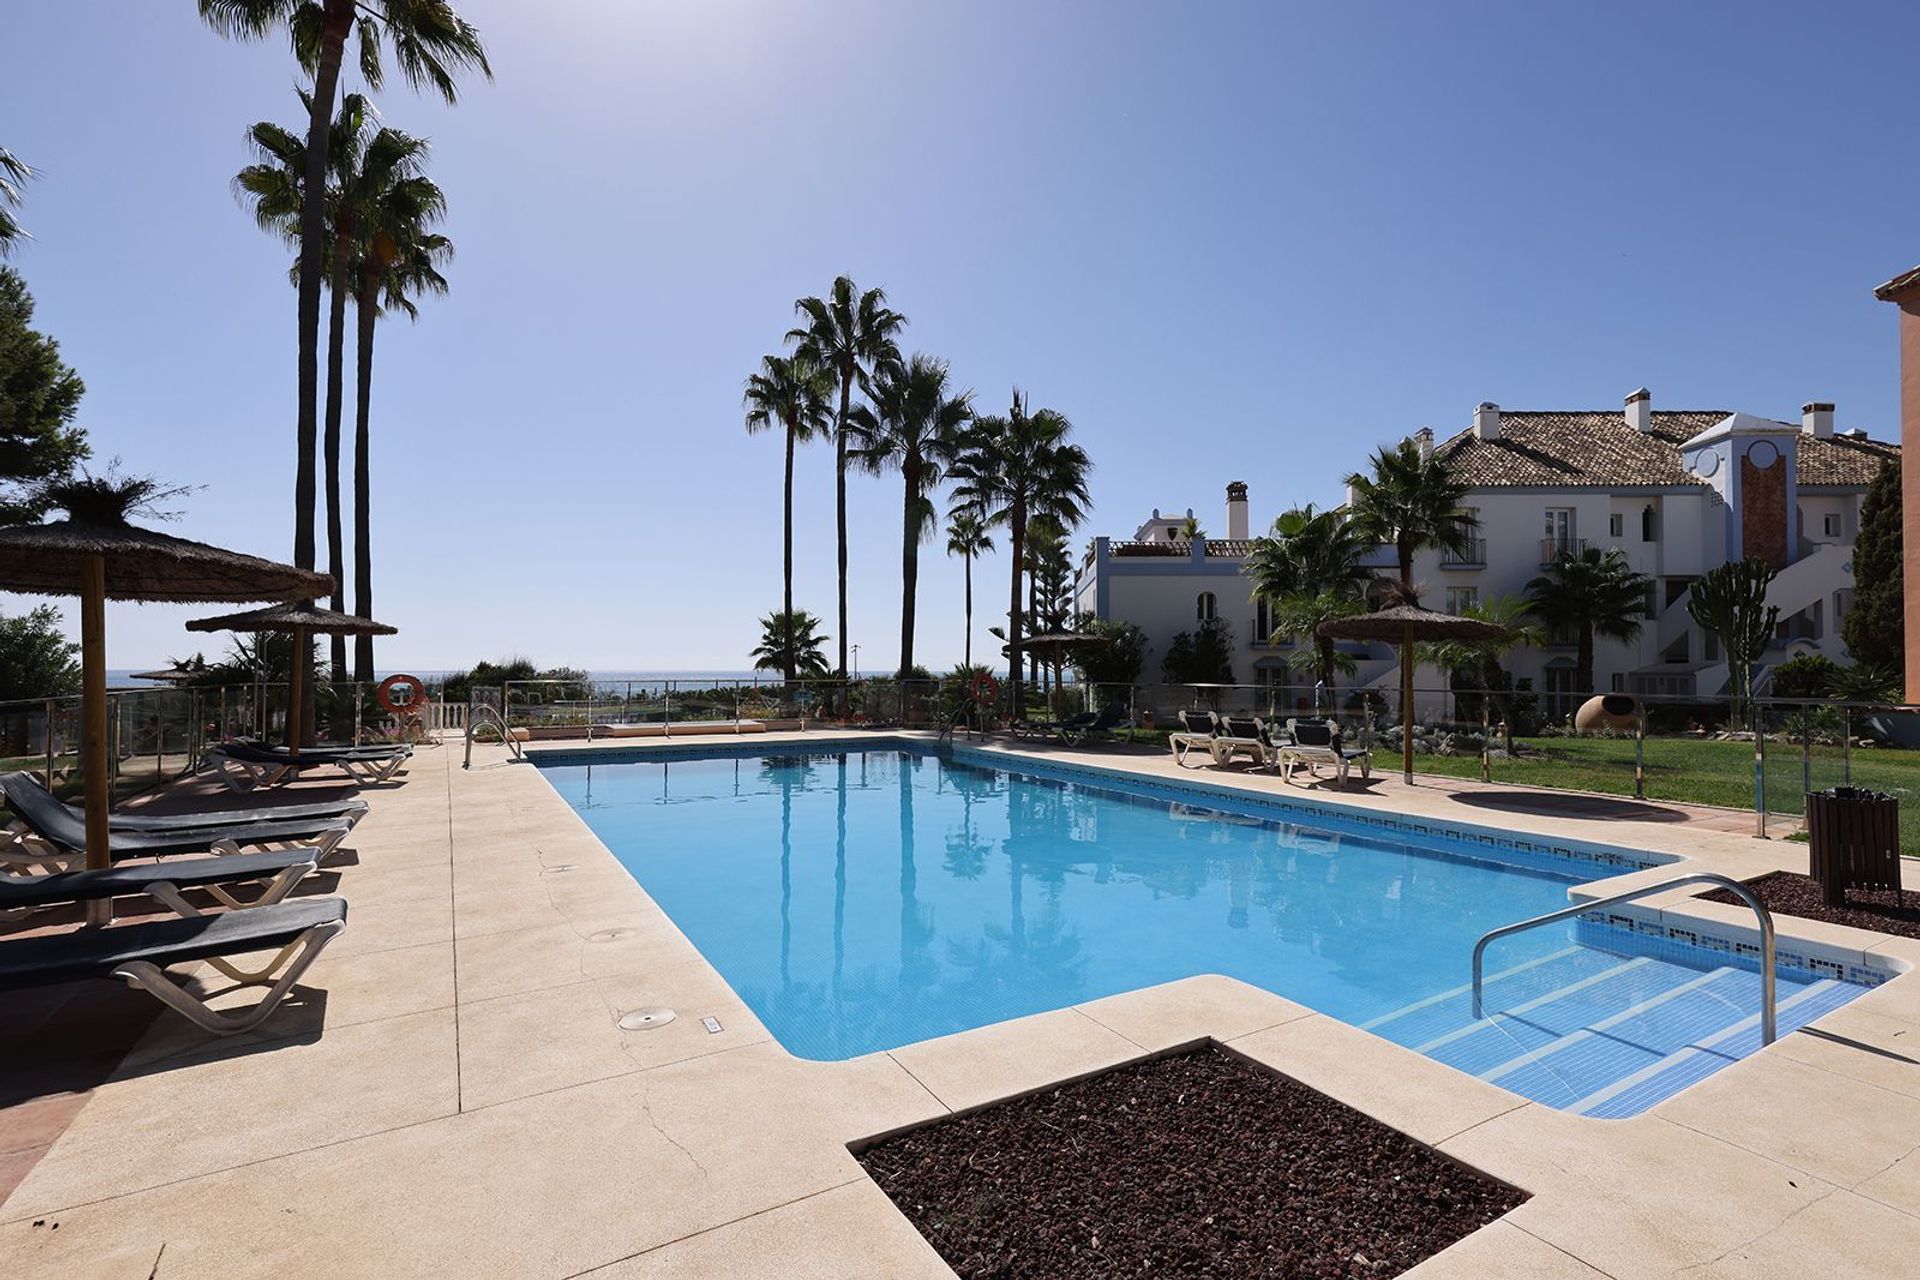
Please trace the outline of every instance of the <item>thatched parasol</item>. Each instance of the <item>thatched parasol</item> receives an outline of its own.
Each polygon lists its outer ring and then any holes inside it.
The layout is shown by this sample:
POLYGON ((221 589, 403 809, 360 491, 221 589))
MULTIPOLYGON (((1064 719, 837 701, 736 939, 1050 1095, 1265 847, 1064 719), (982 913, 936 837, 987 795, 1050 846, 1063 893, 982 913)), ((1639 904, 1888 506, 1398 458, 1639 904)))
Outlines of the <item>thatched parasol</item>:
POLYGON ((252 601, 311 598, 331 591, 330 576, 137 527, 127 517, 170 495, 150 479, 88 478, 49 486, 43 493, 48 504, 67 511, 69 520, 0 529, 0 590, 80 597, 83 682, 82 763, 85 787, 87 865, 94 869, 109 866, 106 671, 104 608, 106 599, 166 602, 252 601))
POLYGON ((1396 643, 1400 650, 1403 781, 1412 784, 1414 644, 1423 641, 1475 641, 1500 639, 1507 634, 1506 628, 1490 622, 1432 611, 1421 607, 1410 591, 1403 590, 1399 602, 1370 613, 1323 621, 1316 630, 1318 638, 1359 640, 1396 643))
MULTIPOLYGON (((1111 643, 1111 637, 1099 634, 1062 631, 1043 633, 1023 638, 1021 644, 1022 651, 1038 648, 1050 650, 1056 661, 1071 649, 1082 645, 1102 645, 1111 643)), ((1011 645, 1003 645, 1002 656, 1011 656, 1011 645)))
POLYGON ((394 635, 398 629, 366 618, 316 607, 310 603, 286 603, 244 612, 186 622, 187 630, 204 632, 219 631, 291 633, 292 639, 292 664, 287 739, 290 757, 298 759, 303 732, 304 702, 309 633, 348 635, 394 635))

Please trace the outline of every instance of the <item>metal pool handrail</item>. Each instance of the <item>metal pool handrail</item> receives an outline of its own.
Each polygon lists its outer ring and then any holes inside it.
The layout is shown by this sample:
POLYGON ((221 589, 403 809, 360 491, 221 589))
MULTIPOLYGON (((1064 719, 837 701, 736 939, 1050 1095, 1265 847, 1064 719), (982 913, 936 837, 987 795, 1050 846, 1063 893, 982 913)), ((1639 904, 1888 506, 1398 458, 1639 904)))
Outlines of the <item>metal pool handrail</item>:
POLYGON ((1690 884, 1711 884, 1734 893, 1754 911, 1761 929, 1762 1043, 1769 1046, 1776 1039, 1775 962, 1775 930, 1770 911, 1744 883, 1715 873, 1692 873, 1598 899, 1574 904, 1569 907, 1492 930, 1477 940, 1472 957, 1472 1011, 1475 1019, 1484 1018, 1482 997, 1484 953, 1490 942, 1509 935, 1690 884))

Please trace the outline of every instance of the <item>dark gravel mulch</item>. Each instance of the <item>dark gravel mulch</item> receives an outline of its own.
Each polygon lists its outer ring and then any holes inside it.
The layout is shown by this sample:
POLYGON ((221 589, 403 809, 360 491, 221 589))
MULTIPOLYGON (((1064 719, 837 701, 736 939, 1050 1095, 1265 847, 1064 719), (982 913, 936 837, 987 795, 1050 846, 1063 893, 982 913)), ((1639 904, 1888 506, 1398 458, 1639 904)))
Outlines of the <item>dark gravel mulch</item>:
POLYGON ((871 1147, 861 1158, 868 1172, 962 1277, 1235 1277, 1374 1278, 1395 1276, 1522 1203, 1526 1194, 1468 1169, 1323 1094, 1212 1047, 1136 1065, 918 1129, 871 1147))
MULTIPOLYGON (((1904 937, 1920 938, 1920 892, 1908 889, 1903 901, 1892 891, 1848 890, 1844 907, 1824 904, 1819 882, 1809 875, 1779 871, 1744 882, 1772 912, 1862 928, 1904 937)), ((1725 889, 1701 895, 1704 900, 1739 905, 1741 900, 1725 889)))

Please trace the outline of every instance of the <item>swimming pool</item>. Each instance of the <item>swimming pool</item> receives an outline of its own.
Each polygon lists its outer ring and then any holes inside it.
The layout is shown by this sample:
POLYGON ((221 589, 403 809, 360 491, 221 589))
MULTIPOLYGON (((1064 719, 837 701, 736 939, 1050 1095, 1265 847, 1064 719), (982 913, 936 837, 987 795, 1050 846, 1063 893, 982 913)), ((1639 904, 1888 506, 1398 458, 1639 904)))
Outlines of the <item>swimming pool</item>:
MULTIPOLYGON (((1487 1019, 1472 1019, 1466 985, 1473 942, 1489 929, 1566 905, 1568 887, 1662 858, 1582 847, 1547 848, 1422 825, 1417 832, 1303 803, 1277 804, 1003 760, 963 749, 944 757, 914 745, 877 742, 832 749, 734 749, 538 759, 543 773, 792 1054, 833 1061, 1207 972, 1237 977, 1537 1100, 1594 1116, 1629 1116, 1758 1047, 1758 964, 1710 939, 1655 937, 1600 922, 1548 926, 1496 942, 1488 954, 1487 1019)), ((1811 961, 1778 968, 1781 1034, 1841 1005, 1865 987, 1811 961)))

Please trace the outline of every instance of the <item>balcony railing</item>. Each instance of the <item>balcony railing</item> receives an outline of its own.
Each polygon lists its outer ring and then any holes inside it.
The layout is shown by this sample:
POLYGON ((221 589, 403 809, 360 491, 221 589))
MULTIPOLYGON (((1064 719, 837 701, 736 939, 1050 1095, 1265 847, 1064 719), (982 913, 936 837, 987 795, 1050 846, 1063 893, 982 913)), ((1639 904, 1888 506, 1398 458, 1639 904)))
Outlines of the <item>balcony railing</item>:
POLYGON ((1582 555, 1588 547, 1588 540, 1569 537, 1549 536, 1541 541, 1540 563, 1544 566, 1552 564, 1563 555, 1582 555))
POLYGON ((1471 538, 1462 550, 1444 549, 1441 556, 1441 564, 1443 568, 1484 568, 1486 564, 1486 544, 1483 538, 1471 538))

